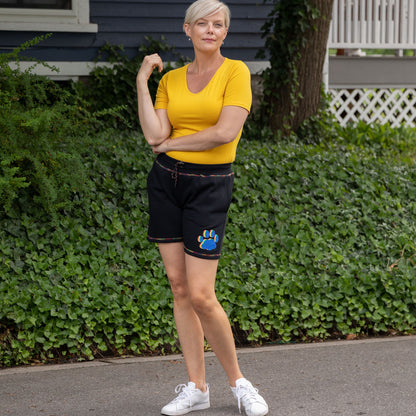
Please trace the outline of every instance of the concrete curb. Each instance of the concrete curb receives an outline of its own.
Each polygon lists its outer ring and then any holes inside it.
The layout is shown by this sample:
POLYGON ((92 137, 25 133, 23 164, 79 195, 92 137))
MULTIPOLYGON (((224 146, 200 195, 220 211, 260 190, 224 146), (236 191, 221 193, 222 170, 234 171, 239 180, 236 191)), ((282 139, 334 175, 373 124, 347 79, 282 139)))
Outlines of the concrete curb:
MULTIPOLYGON (((56 371, 113 365, 121 365, 143 363, 171 361, 183 360, 183 354, 172 354, 172 355, 148 357, 149 356, 139 357, 121 357, 97 359, 92 361, 86 361, 77 363, 51 364, 15 367, 11 368, 0 369, 0 376, 51 371, 56 371)), ((247 348, 241 348, 237 349, 237 355, 271 352, 299 350, 334 347, 335 346, 356 346, 359 344, 373 344, 391 342, 413 341, 416 340, 416 335, 410 335, 408 336, 380 337, 354 340, 338 340, 304 344, 299 343, 293 344, 281 344, 247 348)), ((206 352, 205 357, 213 357, 216 355, 212 352, 206 352)))

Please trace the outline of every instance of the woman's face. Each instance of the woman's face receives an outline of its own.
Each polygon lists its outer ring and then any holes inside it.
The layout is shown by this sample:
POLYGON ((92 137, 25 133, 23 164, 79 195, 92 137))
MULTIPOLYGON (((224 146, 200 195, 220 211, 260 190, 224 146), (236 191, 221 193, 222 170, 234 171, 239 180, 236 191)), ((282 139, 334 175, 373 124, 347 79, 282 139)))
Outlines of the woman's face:
POLYGON ((191 25, 185 23, 184 27, 186 35, 191 38, 192 41, 195 48, 202 51, 214 51, 220 48, 227 34, 228 28, 226 28, 225 23, 224 13, 221 11, 203 18, 199 19, 191 25))

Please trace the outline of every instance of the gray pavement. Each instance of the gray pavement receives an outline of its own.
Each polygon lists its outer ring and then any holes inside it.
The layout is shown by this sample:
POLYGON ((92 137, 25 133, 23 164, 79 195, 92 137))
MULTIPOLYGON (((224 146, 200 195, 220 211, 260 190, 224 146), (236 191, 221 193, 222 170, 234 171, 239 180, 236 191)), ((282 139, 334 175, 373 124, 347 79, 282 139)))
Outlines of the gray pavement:
MULTIPOLYGON (((255 384, 269 403, 271 416, 332 416, 336 415, 401 416, 416 416, 416 336, 350 341, 338 341, 313 344, 282 345, 238 350, 239 361, 245 376, 255 384)), ((106 359, 83 363, 14 368, 0 370, 0 416, 159 416, 161 407, 173 398, 175 385, 186 382, 185 365, 180 355, 166 357, 106 359)), ((213 353, 207 353, 207 380, 211 386, 211 409, 190 413, 201 416, 238 416, 237 406, 228 386, 227 380, 213 353)))

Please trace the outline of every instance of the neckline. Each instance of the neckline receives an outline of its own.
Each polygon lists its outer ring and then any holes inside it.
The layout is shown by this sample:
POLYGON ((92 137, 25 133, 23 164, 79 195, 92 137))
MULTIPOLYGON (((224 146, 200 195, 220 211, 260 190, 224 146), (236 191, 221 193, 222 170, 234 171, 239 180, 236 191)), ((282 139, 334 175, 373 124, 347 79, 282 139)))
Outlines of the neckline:
POLYGON ((188 85, 188 69, 190 65, 191 64, 187 64, 185 68, 186 68, 185 73, 185 85, 188 92, 194 95, 200 94, 202 92, 207 88, 214 78, 218 72, 222 67, 224 64, 228 59, 225 56, 223 61, 213 74, 207 83, 202 89, 196 92, 191 91, 188 85))

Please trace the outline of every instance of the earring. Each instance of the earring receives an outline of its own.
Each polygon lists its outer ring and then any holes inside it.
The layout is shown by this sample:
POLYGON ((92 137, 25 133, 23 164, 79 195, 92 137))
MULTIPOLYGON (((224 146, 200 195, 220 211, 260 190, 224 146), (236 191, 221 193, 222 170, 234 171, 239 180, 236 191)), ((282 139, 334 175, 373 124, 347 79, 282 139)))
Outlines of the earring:
POLYGON ((192 38, 188 37, 188 41, 191 41, 191 39, 192 38))

